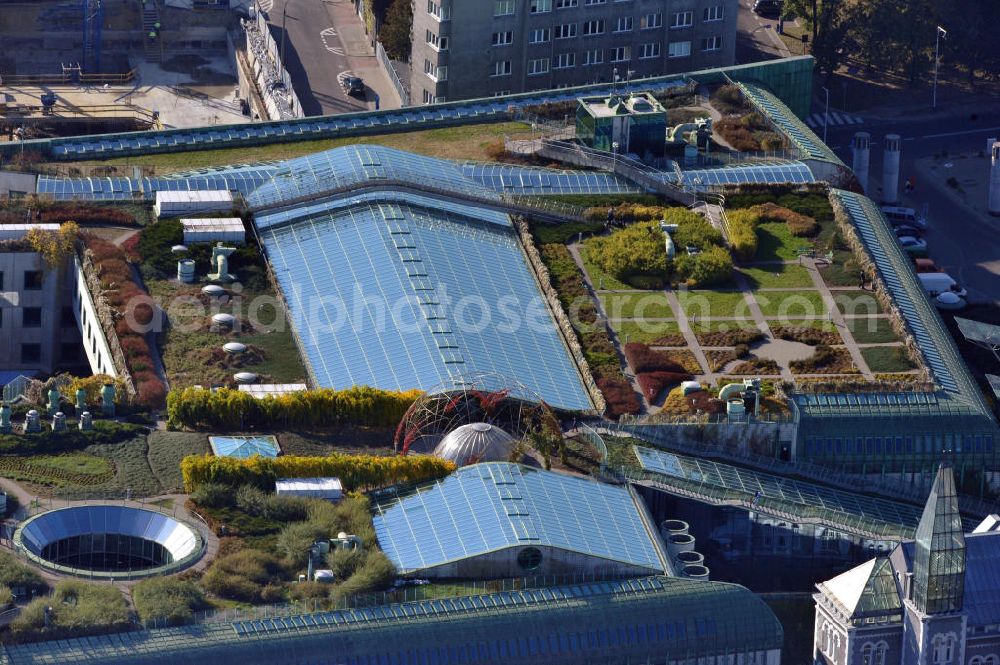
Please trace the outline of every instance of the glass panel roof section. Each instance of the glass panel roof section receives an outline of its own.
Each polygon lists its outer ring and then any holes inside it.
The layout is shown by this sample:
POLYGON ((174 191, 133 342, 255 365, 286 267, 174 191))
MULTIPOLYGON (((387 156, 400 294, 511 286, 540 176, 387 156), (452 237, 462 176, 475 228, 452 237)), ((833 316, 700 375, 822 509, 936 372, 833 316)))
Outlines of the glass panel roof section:
POLYGON ((642 191, 639 187, 627 180, 607 172, 563 170, 525 167, 513 165, 467 162, 460 165, 465 176, 489 188, 493 191, 527 195, 609 193, 636 193, 642 191))
POLYGON ((334 209, 278 227, 263 219, 261 237, 284 295, 315 385, 340 389, 359 384, 389 389, 429 389, 460 376, 482 372, 514 377, 555 407, 586 410, 593 408, 581 377, 546 306, 512 227, 474 221, 442 209, 432 211, 399 201, 392 205, 355 202, 351 208, 334 209))
POLYGON ((256 455, 274 458, 279 454, 280 450, 276 437, 268 435, 266 436, 210 436, 209 441, 214 454, 218 456, 224 456, 242 459, 247 459, 256 455))
POLYGON ((953 317, 964 337, 970 341, 992 346, 1000 345, 1000 326, 958 317, 953 317))
POLYGON ((770 184, 789 183, 809 183, 817 181, 808 166, 800 162, 786 162, 777 164, 758 164, 736 165, 706 169, 684 170, 681 175, 684 184, 700 190, 724 185, 756 183, 770 184))
POLYGON ((436 188, 493 200, 499 199, 495 193, 464 175, 460 166, 455 163, 375 145, 349 145, 287 161, 273 176, 272 180, 258 188, 247 200, 251 208, 278 206, 298 199, 317 197, 334 190, 386 180, 404 181, 408 183, 432 185, 436 188))
POLYGON ((789 138, 802 154, 802 158, 832 162, 836 164, 843 165, 840 159, 813 133, 811 129, 778 98, 765 88, 751 83, 739 81, 735 83, 747 99, 763 114, 778 127, 782 134, 789 138))
POLYGON ((896 304, 936 382, 947 392, 959 398, 979 413, 986 415, 989 411, 978 388, 970 376, 951 337, 915 275, 910 261, 896 241, 887 222, 878 207, 867 197, 843 190, 831 189, 832 195, 844 208, 884 281, 890 296, 896 304))
POLYGON ((740 498, 756 509, 766 512, 769 507, 806 518, 818 518, 832 528, 867 535, 875 533, 893 538, 905 538, 912 537, 922 510, 918 507, 821 486, 806 482, 698 458, 689 457, 636 445, 635 451, 642 468, 662 482, 688 489, 710 498, 740 498))
POLYGON ((401 573, 405 574, 502 549, 526 545, 547 546, 656 571, 667 570, 663 552, 656 535, 651 533, 644 511, 627 488, 507 463, 483 463, 462 468, 446 478, 375 505, 374 526, 380 545, 401 573), (504 500, 502 489, 516 492, 521 497, 518 501, 504 500))
POLYGON ((976 626, 995 625, 1000 614, 1000 557, 996 556, 1000 548, 1000 532, 990 532, 965 535, 966 552, 963 608, 969 618, 969 624, 976 626))

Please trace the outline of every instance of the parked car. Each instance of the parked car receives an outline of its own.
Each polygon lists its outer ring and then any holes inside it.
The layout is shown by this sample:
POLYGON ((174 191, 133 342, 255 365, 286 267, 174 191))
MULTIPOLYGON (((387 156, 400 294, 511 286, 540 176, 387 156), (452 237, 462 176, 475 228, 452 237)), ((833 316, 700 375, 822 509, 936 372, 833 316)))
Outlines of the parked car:
POLYGON ((915 268, 917 273, 934 273, 943 272, 935 263, 931 258, 915 258, 914 261, 915 268))
POLYGON ((921 228, 926 228, 927 224, 926 220, 913 209, 904 207, 892 206, 882 206, 881 209, 886 218, 893 226, 906 225, 915 226, 921 228))
POLYGON ((776 16, 780 15, 783 9, 783 0, 754 0, 752 7, 752 11, 758 15, 767 16, 776 16))
POLYGON ((351 96, 359 96, 363 97, 365 93, 365 85, 362 78, 354 76, 348 76, 343 79, 343 86, 346 93, 351 96))
POLYGON ((909 225, 900 225, 893 228, 896 237, 900 237, 909 236, 918 238, 922 238, 925 233, 923 229, 909 225))
POLYGON ((904 236, 897 239, 902 248, 911 256, 920 257, 926 256, 927 248, 927 244, 925 240, 913 237, 914 236, 904 236))
POLYGON ((963 288, 947 273, 939 272, 935 273, 919 273, 918 277, 924 289, 930 296, 935 297, 943 293, 950 292, 955 294, 962 298, 967 297, 967 290, 963 288))
POLYGON ((965 299, 954 293, 950 292, 944 292, 934 298, 934 303, 939 309, 946 310, 962 310, 967 304, 965 299))

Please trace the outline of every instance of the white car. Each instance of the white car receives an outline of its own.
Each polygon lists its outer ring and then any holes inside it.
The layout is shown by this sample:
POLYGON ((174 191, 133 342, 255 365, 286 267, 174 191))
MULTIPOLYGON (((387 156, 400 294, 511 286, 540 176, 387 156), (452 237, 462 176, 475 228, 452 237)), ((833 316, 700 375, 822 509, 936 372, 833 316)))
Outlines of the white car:
POLYGON ((898 242, 907 253, 916 256, 922 256, 926 254, 927 248, 927 244, 925 240, 909 236, 905 236, 898 238, 898 242))

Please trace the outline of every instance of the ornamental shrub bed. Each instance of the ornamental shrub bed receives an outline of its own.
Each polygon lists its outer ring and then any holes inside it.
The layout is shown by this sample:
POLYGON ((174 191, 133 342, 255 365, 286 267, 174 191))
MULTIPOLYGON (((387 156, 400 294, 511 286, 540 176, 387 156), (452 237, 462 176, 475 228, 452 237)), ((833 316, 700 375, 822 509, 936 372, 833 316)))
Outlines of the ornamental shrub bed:
POLYGON ((852 358, 846 349, 835 349, 827 345, 821 344, 816 346, 812 357, 802 360, 792 361, 789 365, 792 373, 819 374, 835 374, 856 373, 859 371, 854 366, 852 358))
POLYGON ((719 331, 697 332, 696 334, 699 344, 708 347, 722 347, 735 346, 741 344, 749 345, 762 340, 766 337, 760 330, 755 327, 751 329, 742 329, 723 331, 719 331))
POLYGON ((756 254, 758 245, 757 230, 761 217, 754 209, 735 209, 727 212, 728 226, 728 237, 731 249, 738 260, 746 262, 752 261, 756 254))
POLYGON ((357 386, 343 390, 322 389, 302 391, 290 394, 259 399, 239 390, 224 388, 214 391, 194 387, 170 392, 167 399, 168 428, 178 429, 183 427, 240 430, 264 428, 317 428, 345 424, 376 426, 396 426, 406 411, 422 393, 416 390, 403 392, 389 391, 363 386, 357 386))
POLYGON ((760 358, 754 358, 740 363, 731 369, 729 374, 734 375, 776 375, 780 374, 780 367, 777 362, 772 359, 760 358))
POLYGON ((292 478, 339 477, 346 491, 379 488, 399 484, 410 484, 445 477, 455 469, 455 464, 428 455, 395 456, 350 455, 334 453, 325 457, 304 457, 282 456, 275 458, 255 456, 249 459, 209 456, 188 456, 181 461, 181 471, 186 491, 191 492, 204 483, 217 483, 235 487, 251 485, 272 491, 276 478, 292 478))
POLYGON ((818 234, 820 227, 814 218, 794 211, 790 209, 771 202, 756 205, 753 209, 757 211, 763 221, 782 221, 786 223, 792 235, 800 237, 812 237, 818 234))
POLYGON ((46 208, 41 211, 41 221, 45 223, 59 223, 72 220, 78 223, 94 223, 133 226, 138 224, 136 217, 128 212, 119 208, 89 205, 77 203, 57 204, 46 208))
POLYGON ((813 346, 842 344, 841 336, 834 330, 824 330, 813 327, 809 327, 780 326, 771 329, 775 338, 798 342, 813 346))
POLYGON ((638 374, 637 379, 648 402, 652 403, 659 394, 665 389, 679 385, 681 382, 692 379, 692 374, 675 372, 657 371, 638 374))
POLYGON ((624 353, 626 358, 636 374, 659 371, 683 373, 687 371, 684 366, 671 358, 669 352, 653 350, 648 345, 636 342, 625 344, 624 353))
POLYGON ((123 595, 117 587, 104 584, 93 584, 75 580, 62 580, 57 584, 51 597, 37 598, 26 606, 10 626, 15 641, 51 640, 88 635, 126 631, 131 626, 130 614, 123 595), (46 608, 52 609, 46 619, 46 608))
POLYGON ((616 419, 625 414, 638 414, 641 409, 641 404, 635 391, 630 383, 620 376, 601 376, 596 378, 596 384, 604 396, 607 403, 607 410, 606 414, 609 418, 616 419))

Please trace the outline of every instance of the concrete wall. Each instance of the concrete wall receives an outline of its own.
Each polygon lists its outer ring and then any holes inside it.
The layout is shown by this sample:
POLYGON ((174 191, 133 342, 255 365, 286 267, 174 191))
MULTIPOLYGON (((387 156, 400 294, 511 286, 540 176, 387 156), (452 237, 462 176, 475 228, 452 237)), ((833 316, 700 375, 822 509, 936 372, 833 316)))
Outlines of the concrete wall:
POLYGON ((40 254, 33 252, 0 252, 0 268, 3 284, 0 294, 0 365, 4 370, 36 370, 46 373, 52 372, 58 360, 58 347, 61 313, 60 300, 60 271, 46 268, 40 254), (26 273, 41 272, 41 289, 25 289, 26 273), (27 316, 33 316, 36 312, 41 314, 37 324, 25 325, 27 316), (37 344, 37 361, 30 356, 37 344))
POLYGON ((530 12, 531 0, 515 0, 515 13, 508 16, 494 17, 494 0, 431 0, 451 7, 451 20, 441 22, 428 12, 428 0, 414 0, 413 17, 410 99, 414 106, 435 98, 453 100, 492 96, 504 91, 514 93, 611 81, 615 67, 623 81, 630 69, 635 78, 730 65, 734 64, 737 9, 737 0, 671 0, 652 4, 630 0, 608 1, 587 6, 587 0, 578 0, 575 7, 558 8, 559 0, 552 0, 552 11, 534 14, 530 12), (448 66, 447 81, 436 82, 425 74, 425 64, 428 60, 434 66, 448 66), (690 56, 668 57, 670 42, 691 42, 690 56), (670 29, 673 14, 693 12, 692 24, 688 27, 670 29), (549 58, 548 73, 529 75, 529 60, 549 58), (632 56, 628 61, 611 62, 611 48, 630 46, 632 56), (590 37, 583 34, 584 22, 604 20, 604 32, 590 37), (427 41, 427 31, 439 37, 449 37, 449 50, 434 49, 427 41), (529 38, 534 30, 547 28, 551 31, 550 40, 532 45, 529 38), (721 49, 702 52, 702 38, 721 36, 721 49), (493 46, 494 32, 513 31, 512 44, 493 46), (564 39, 556 39, 557 27, 566 24, 576 25, 576 36, 564 39), (510 76, 493 76, 493 64, 501 61, 511 61, 510 76), (722 8, 723 20, 704 22, 704 10, 718 6, 722 8), (642 29, 642 20, 647 14, 661 14, 659 27, 642 29), (602 63, 584 66, 586 52, 602 49, 602 63), (658 57, 641 58, 643 44, 659 43, 658 57), (574 54, 573 67, 553 68, 560 54, 574 54), (632 17, 632 30, 616 32, 618 17, 632 17))
POLYGON ((36 192, 37 176, 31 174, 7 171, 0 171, 0 199, 6 199, 15 196, 31 194, 36 192))
POLYGON ((86 357, 94 374, 106 374, 113 377, 117 377, 118 373, 112 360, 113 356, 97 315, 96 309, 86 284, 86 280, 79 259, 74 258, 73 270, 74 276, 74 285, 73 312, 83 339, 86 357))

